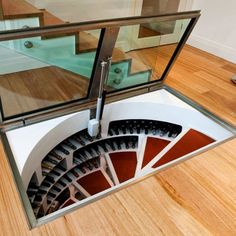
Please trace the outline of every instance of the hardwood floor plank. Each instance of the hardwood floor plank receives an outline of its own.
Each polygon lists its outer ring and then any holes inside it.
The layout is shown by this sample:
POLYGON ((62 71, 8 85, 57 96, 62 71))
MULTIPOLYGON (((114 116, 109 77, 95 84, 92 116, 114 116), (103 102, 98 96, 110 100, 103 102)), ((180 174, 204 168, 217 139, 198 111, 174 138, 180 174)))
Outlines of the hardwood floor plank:
POLYGON ((0 75, 0 89, 4 110, 5 116, 8 116, 53 105, 64 102, 69 100, 82 98, 86 96, 89 83, 89 79, 79 75, 63 69, 53 66, 13 73, 5 75, 0 75))
POLYGON ((43 26, 59 25, 64 24, 65 24, 65 22, 59 18, 55 16, 49 12, 45 9, 40 9, 43 13, 43 26))
POLYGON ((24 0, 1 0, 2 4, 3 15, 4 19, 12 19, 32 17, 41 17, 43 13, 38 9, 26 1, 24 0))

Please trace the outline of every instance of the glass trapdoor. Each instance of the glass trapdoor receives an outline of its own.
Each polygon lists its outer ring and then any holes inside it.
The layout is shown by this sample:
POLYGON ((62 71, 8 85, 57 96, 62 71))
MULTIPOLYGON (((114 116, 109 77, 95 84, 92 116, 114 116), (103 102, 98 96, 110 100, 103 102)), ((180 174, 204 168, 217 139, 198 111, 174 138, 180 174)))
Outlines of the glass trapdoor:
POLYGON ((133 88, 138 89, 142 86, 150 87, 156 81, 159 85, 164 79, 199 17, 199 12, 186 12, 173 14, 150 16, 143 16, 77 23, 73 24, 67 23, 64 18, 62 24, 51 16, 46 19, 54 21, 54 25, 40 27, 15 19, 20 25, 24 23, 21 29, 14 27, 0 32, 0 108, 3 121, 15 118, 21 119, 33 115, 58 109, 76 102, 79 105, 85 105, 96 101, 100 86, 103 82, 101 64, 110 60, 111 64, 105 68, 106 77, 106 91, 114 93, 121 90, 125 93, 129 93, 128 89, 133 88), (172 31, 167 41, 165 32, 157 37, 146 37, 144 42, 138 37, 134 37, 134 32, 138 34, 137 30, 146 25, 154 28, 161 25, 163 32, 173 25, 181 25, 180 29, 172 31))

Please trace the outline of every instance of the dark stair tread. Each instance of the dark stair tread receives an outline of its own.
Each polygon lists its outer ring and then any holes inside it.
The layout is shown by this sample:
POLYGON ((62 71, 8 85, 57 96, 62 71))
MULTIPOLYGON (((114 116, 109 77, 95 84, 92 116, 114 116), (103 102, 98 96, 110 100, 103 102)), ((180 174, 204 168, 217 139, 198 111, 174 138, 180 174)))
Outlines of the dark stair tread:
POLYGON ((183 156, 199 149, 206 146, 207 145, 212 143, 216 141, 215 140, 204 134, 198 131, 191 129, 165 154, 162 157, 157 163, 153 165, 153 168, 156 168, 169 162, 177 159, 183 156))
POLYGON ((170 143, 170 141, 161 139, 160 138, 148 137, 147 140, 144 155, 143 159, 142 168, 143 168, 156 156, 170 143))
POLYGON ((114 153, 110 153, 109 155, 111 160, 117 176, 120 182, 121 183, 130 179, 134 177, 135 175, 136 168, 137 164, 137 159, 136 152, 118 152, 114 153))
POLYGON ((77 180, 78 184, 79 184, 91 195, 93 195, 97 193, 101 192, 111 187, 111 186, 103 174, 100 170, 93 172, 77 180))

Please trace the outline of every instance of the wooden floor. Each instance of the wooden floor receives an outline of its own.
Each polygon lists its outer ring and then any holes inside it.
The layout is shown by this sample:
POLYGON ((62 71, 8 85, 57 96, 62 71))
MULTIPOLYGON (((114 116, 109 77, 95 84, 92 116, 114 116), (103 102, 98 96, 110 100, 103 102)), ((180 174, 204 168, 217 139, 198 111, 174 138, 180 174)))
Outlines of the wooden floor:
POLYGON ((0 75, 0 91, 4 113, 6 117, 50 106, 77 99, 86 98, 89 84, 89 79, 82 76, 61 68, 53 66, 47 66, 49 67, 40 68, 24 71, 12 73, 4 75, 0 75))
MULTIPOLYGON (((236 139, 222 145, 183 163, 167 170, 121 191, 38 228, 29 231, 27 224, 13 180, 10 169, 0 145, 0 236, 23 235, 44 235, 62 236, 73 235, 156 235, 201 235, 232 235, 236 235, 236 139)), ((236 126, 236 85, 229 80, 236 72, 236 65, 193 48, 186 46, 169 76, 167 80, 168 84, 190 97, 199 101, 202 105, 236 126)))

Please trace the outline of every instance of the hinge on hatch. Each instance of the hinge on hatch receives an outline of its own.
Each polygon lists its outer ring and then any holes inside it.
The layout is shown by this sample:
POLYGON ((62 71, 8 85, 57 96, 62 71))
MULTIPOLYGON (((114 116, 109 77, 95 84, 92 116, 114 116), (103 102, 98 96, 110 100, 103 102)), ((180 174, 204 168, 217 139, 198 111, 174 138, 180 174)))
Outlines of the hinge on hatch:
POLYGON ((2 99, 0 95, 0 130, 5 129, 5 127, 20 127, 24 126, 29 125, 30 121, 24 118, 23 117, 20 121, 19 119, 14 121, 7 122, 5 118, 3 107, 2 99))
POLYGON ((2 131, 12 129, 17 127, 17 128, 25 126, 28 123, 24 118, 21 120, 6 122, 4 114, 2 100, 0 95, 0 131, 2 131))
POLYGON ((24 121, 22 120, 18 120, 16 121, 12 121, 1 123, 0 124, 0 131, 3 132, 4 132, 18 128, 26 126, 28 124, 24 121))
POLYGON ((22 120, 23 127, 24 126, 26 125, 26 121, 24 117, 22 120))

